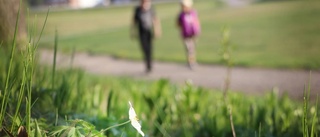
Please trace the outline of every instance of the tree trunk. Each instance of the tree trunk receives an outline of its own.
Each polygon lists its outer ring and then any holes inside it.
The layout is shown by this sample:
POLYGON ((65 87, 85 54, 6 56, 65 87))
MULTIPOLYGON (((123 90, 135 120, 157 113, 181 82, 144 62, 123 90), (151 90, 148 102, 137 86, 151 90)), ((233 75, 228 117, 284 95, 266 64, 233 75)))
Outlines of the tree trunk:
MULTIPOLYGON (((14 36, 15 26, 16 23, 20 0, 0 0, 0 43, 4 43, 1 46, 6 48, 4 49, 8 49, 8 47, 12 41, 14 36)), ((18 25, 17 38, 17 43, 21 43, 22 44, 26 39, 26 23, 24 15, 24 6, 22 5, 21 4, 20 17, 18 25)))

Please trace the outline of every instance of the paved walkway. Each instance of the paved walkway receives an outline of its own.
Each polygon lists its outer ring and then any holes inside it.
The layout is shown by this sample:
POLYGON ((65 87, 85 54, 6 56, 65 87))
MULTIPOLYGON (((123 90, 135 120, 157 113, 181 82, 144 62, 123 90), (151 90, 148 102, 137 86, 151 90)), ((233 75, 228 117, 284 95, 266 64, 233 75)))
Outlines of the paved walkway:
MULTIPOLYGON (((222 89, 226 73, 226 68, 222 66, 210 65, 200 65, 193 71, 189 70, 186 65, 171 63, 155 62, 153 72, 148 75, 144 74, 144 67, 142 62, 125 60, 119 59, 115 59, 109 56, 95 55, 90 55, 86 53, 76 53, 72 66, 81 68, 87 72, 90 73, 102 75, 127 76, 142 79, 153 80, 161 78, 165 78, 177 84, 182 84, 187 80, 192 80, 194 84, 202 87, 218 89, 222 89)), ((232 71, 231 83, 230 88, 235 91, 250 94, 260 95, 265 93, 276 87, 279 89, 279 93, 282 94, 286 91, 293 98, 298 99, 302 99, 304 87, 309 82, 309 71, 295 70, 279 70, 271 69, 249 68, 234 67, 232 71)), ((320 71, 313 71, 311 77, 311 98, 315 98, 318 93, 320 95, 320 71)), ((58 67, 66 67, 70 66, 71 56, 58 53, 57 60, 58 67)), ((42 62, 48 64, 52 64, 53 52, 46 50, 42 50, 40 57, 42 62)))

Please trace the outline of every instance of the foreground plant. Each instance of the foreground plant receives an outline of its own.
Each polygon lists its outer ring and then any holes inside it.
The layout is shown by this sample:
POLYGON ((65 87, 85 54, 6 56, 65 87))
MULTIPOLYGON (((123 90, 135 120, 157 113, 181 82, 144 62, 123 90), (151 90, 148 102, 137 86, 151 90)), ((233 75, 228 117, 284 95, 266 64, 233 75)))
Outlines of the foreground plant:
POLYGON ((117 124, 113 126, 111 126, 103 130, 102 130, 97 134, 93 135, 93 137, 96 136, 100 135, 106 131, 116 127, 119 127, 124 125, 130 122, 131 122, 131 125, 137 130, 140 135, 141 133, 141 136, 145 136, 146 135, 142 132, 141 127, 141 126, 138 120, 137 115, 130 101, 129 102, 129 107, 130 105, 129 112, 129 120, 119 124, 117 124))
POLYGON ((132 106, 131 102, 129 101, 130 108, 129 109, 129 118, 131 122, 131 124, 143 137, 144 135, 144 134, 141 129, 141 126, 139 122, 135 111, 133 107, 132 106))
POLYGON ((131 102, 129 102, 130 107, 129 110, 129 120, 119 124, 114 125, 100 131, 100 132, 95 129, 95 126, 83 120, 78 119, 74 120, 69 120, 67 124, 67 125, 58 126, 54 127, 54 130, 48 135, 51 136, 57 136, 61 137, 68 136, 78 136, 82 137, 86 136, 97 137, 103 137, 104 135, 103 133, 113 128, 122 126, 130 122, 131 122, 131 124, 143 137, 144 135, 144 133, 142 132, 140 123, 138 121, 137 116, 133 107, 132 106, 131 102))

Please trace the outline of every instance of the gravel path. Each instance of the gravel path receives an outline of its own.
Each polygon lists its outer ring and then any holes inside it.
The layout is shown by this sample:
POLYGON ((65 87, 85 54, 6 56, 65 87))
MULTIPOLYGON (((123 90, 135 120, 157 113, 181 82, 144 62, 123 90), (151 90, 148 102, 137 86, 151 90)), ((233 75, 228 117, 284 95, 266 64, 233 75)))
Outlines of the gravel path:
MULTIPOLYGON (((163 78, 169 79, 171 81, 178 84, 182 84, 187 80, 191 80, 195 85, 209 88, 218 89, 222 88, 226 73, 226 68, 222 66, 210 65, 200 65, 193 71, 189 70, 185 65, 172 63, 156 62, 154 64, 154 69, 152 73, 148 75, 144 74, 144 67, 142 62, 125 60, 119 59, 115 59, 109 56, 95 55, 90 55, 86 53, 76 53, 75 57, 73 61, 73 66, 81 68, 87 72, 90 73, 102 75, 127 76, 141 79, 152 80, 163 78)), ((274 88, 278 88, 280 94, 286 92, 293 98, 298 99, 302 99, 304 87, 309 80, 310 73, 309 71, 295 70, 280 70, 272 69, 250 68, 246 68, 234 67, 232 71, 231 83, 230 88, 235 91, 249 94, 260 95, 266 93, 274 88)), ((313 71, 311 77, 311 98, 315 98, 320 92, 320 71, 313 71)), ((59 67, 70 67, 71 57, 72 56, 58 53, 57 58, 57 63, 59 67)), ((53 52, 48 50, 41 50, 40 61, 45 64, 52 64, 53 52)))

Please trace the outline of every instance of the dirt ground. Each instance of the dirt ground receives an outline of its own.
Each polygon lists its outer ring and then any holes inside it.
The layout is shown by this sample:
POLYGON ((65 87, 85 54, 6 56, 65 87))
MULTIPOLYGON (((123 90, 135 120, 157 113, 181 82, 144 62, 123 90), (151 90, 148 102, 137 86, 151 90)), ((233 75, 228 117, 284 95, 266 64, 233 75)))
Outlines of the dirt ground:
MULTIPOLYGON (((57 53, 57 63, 59 67, 70 67, 70 63, 74 67, 78 67, 89 73, 101 75, 124 76, 133 77, 138 79, 151 80, 156 80, 161 78, 165 78, 177 84, 183 84, 187 80, 192 81, 194 85, 214 89, 222 89, 226 74, 226 67, 214 65, 200 65, 194 70, 190 70, 186 65, 173 63, 161 62, 155 62, 153 71, 149 74, 144 74, 144 64, 140 61, 131 61, 120 59, 116 59, 109 56, 97 55, 90 55, 86 53, 76 53, 72 62, 71 59, 71 55, 57 53)), ((287 92, 289 96, 295 99, 303 100, 303 92, 310 79, 311 91, 311 98, 315 99, 320 92, 320 71, 312 71, 310 76, 310 71, 298 70, 283 70, 273 69, 251 68, 246 68, 236 67, 232 69, 231 84, 230 89, 237 92, 243 92, 247 94, 257 95, 261 95, 274 89, 278 90, 279 94, 287 92)), ((40 61, 44 64, 52 65, 53 51, 47 50, 41 50, 40 55, 40 61)))

